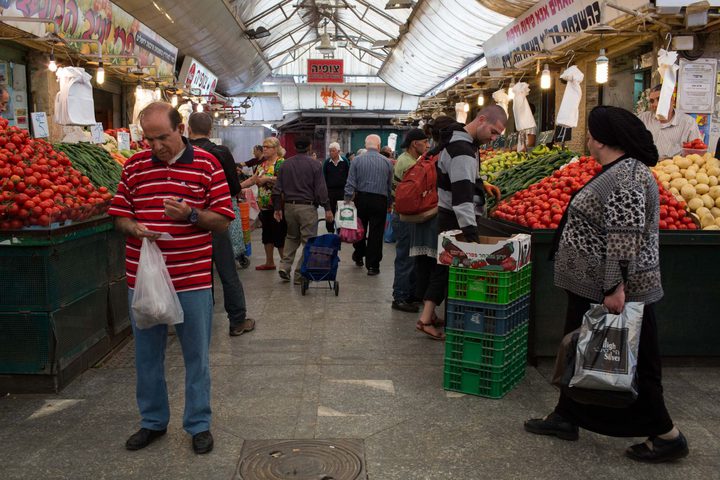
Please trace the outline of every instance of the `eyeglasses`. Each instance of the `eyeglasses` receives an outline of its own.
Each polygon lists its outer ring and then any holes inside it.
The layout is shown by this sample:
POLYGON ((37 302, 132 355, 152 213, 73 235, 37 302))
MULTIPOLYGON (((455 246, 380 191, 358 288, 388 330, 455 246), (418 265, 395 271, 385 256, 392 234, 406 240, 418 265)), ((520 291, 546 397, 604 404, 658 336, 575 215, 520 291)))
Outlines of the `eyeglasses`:
POLYGON ((263 145, 262 149, 263 147, 263 149, 268 148, 276 148, 275 146, 269 145, 263 145))

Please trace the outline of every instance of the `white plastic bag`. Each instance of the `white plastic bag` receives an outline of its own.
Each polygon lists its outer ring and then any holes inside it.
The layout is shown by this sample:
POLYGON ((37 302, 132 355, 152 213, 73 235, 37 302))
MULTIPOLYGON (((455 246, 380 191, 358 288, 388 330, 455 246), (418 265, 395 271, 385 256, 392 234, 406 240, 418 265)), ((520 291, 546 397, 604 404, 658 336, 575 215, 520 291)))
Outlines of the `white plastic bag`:
POLYGON ((509 104, 510 100, 506 90, 501 88, 493 93, 492 97, 496 104, 501 106, 504 110, 507 115, 508 113, 509 104))
POLYGON ((524 82, 519 82, 512 87, 514 95, 513 104, 513 112, 515 121, 516 131, 519 132, 536 128, 536 123, 528 102, 526 97, 530 94, 530 89, 528 84, 524 82))
POLYGON ((675 64, 678 56, 677 52, 660 49, 658 52, 658 71, 662 80, 662 86, 656 111, 656 118, 661 121, 667 121, 670 110, 673 105, 672 99, 677 80, 677 73, 679 66, 675 64))
POLYGON ((620 392, 625 392, 633 398, 637 398, 636 373, 644 304, 639 302, 626 302, 620 315, 610 314, 604 305, 592 305, 589 311, 585 313, 577 345, 575 371, 568 387, 620 392))
POLYGON ((560 78, 568 82, 559 108, 556 120, 557 125, 571 128, 575 128, 578 124, 579 106, 582 96, 581 82, 584 80, 584 74, 579 70, 577 66, 573 65, 567 69, 561 74, 560 78))
POLYGON ((358 223, 357 210, 354 204, 351 202, 338 201, 337 206, 337 215, 335 219, 336 228, 344 228, 352 230, 358 230, 358 223))
POLYGON ((55 122, 61 125, 92 125, 96 124, 91 76, 81 67, 62 67, 57 70, 56 77, 59 84, 59 90, 55 99, 55 122))
POLYGON ((145 329, 162 324, 170 325, 182 323, 184 319, 183 310, 160 250, 156 243, 146 238, 142 242, 132 304, 133 315, 137 328, 145 329))

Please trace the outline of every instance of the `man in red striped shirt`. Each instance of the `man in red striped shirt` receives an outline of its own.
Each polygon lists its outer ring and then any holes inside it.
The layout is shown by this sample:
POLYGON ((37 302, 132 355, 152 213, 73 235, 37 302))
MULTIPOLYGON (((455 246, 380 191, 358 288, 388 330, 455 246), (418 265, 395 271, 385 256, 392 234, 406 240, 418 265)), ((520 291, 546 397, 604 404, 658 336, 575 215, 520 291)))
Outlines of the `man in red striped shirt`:
MULTIPOLYGON (((209 349, 212 319, 211 271, 212 253, 212 231, 225 231, 234 215, 223 169, 212 155, 200 149, 195 150, 182 135, 184 127, 180 114, 167 103, 155 102, 146 107, 140 115, 140 123, 151 149, 138 153, 126 162, 118 189, 109 211, 115 218, 115 227, 127 235, 126 254, 126 267, 129 290, 128 300, 131 305, 143 238, 155 242, 161 250, 184 312, 184 321, 174 326, 182 348, 186 371, 183 427, 192 437, 193 450, 198 454, 212 451, 210 392, 209 349), (162 233, 170 234, 171 239, 159 239, 162 233)), ((169 418, 169 405, 164 372, 164 360, 168 325, 157 325, 147 329, 139 329, 132 321, 136 350, 136 395, 141 417, 141 428, 126 441, 126 449, 139 450, 165 434, 169 418)))

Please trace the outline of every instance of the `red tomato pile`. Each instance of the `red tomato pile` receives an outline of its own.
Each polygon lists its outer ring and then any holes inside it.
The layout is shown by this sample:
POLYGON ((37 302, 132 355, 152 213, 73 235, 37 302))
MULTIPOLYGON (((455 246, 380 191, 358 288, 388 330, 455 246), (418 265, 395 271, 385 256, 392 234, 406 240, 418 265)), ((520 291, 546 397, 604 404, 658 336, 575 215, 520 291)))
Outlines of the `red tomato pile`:
POLYGON ((502 201, 492 214, 493 217, 522 225, 534 229, 557 229, 572 194, 579 190, 583 186, 597 173, 603 168, 591 157, 582 156, 579 160, 555 172, 550 176, 517 193, 508 199, 502 201))
POLYGON ((89 179, 73 168, 70 159, 63 153, 54 151, 51 145, 44 140, 31 138, 26 130, 15 127, 8 127, 8 121, 0 117, 0 230, 19 229, 29 226, 48 226, 54 222, 63 222, 69 220, 82 220, 106 211, 112 196, 105 187, 96 189, 89 179))
POLYGON ((683 148, 687 149, 702 150, 707 150, 708 146, 700 139, 699 138, 693 140, 689 142, 683 142, 683 148))
POLYGON ((693 219, 689 214, 686 208, 686 203, 683 201, 678 201, 673 194, 664 188, 660 182, 656 180, 658 184, 660 200, 660 215, 659 228, 662 230, 696 230, 698 228, 693 219))

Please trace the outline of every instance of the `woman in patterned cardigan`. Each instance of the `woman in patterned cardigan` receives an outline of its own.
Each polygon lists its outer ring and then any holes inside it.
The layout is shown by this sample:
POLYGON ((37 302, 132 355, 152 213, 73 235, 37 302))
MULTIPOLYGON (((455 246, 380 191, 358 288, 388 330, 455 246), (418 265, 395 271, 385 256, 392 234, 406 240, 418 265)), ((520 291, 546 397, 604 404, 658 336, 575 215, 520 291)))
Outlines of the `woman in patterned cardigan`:
POLYGON ((653 304, 662 298, 659 257, 659 197, 657 184, 648 167, 657 164, 658 154, 650 133, 633 114, 620 108, 600 106, 593 109, 588 118, 588 149, 603 169, 572 198, 555 236, 555 285, 568 291, 568 303, 565 330, 566 334, 578 328, 591 303, 603 303, 611 313, 621 313, 626 302, 644 302, 644 308, 637 367, 638 399, 627 408, 612 408, 577 403, 562 392, 554 411, 546 417, 525 421, 525 429, 532 433, 555 436, 567 440, 578 440, 578 426, 608 436, 628 437, 649 436, 648 441, 627 448, 626 455, 635 460, 654 463, 678 459, 688 455, 687 441, 674 425, 665 406, 661 381, 661 365, 653 304))

